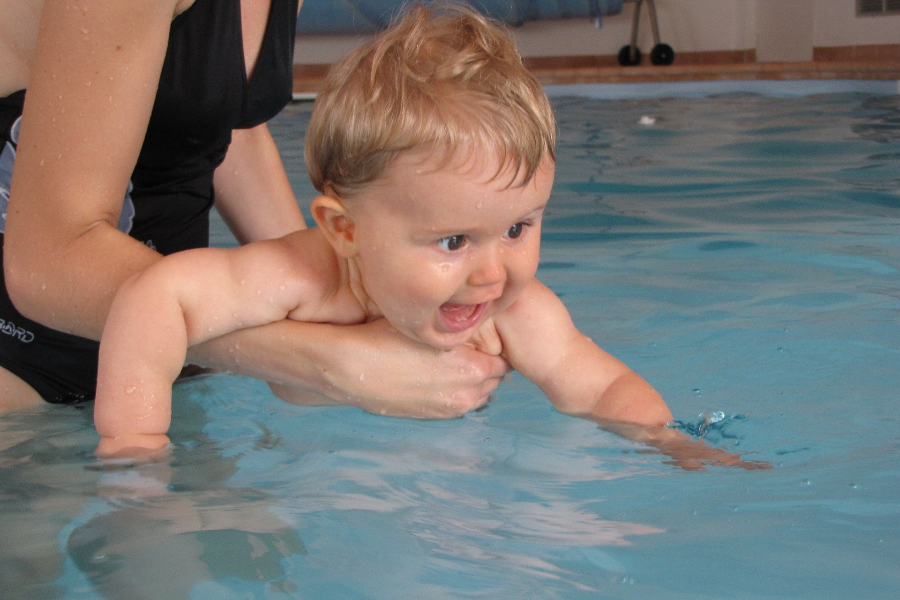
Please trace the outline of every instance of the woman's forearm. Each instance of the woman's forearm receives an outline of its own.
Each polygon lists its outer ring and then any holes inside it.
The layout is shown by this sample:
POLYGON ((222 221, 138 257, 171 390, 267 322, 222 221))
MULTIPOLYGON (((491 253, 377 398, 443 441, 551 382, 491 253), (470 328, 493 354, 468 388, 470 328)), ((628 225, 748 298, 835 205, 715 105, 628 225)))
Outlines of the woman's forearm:
POLYGON ((483 405, 510 368, 503 359, 462 347, 446 353, 417 343, 394 331, 384 319, 362 325, 340 326, 283 321, 260 327, 242 330, 189 349, 188 362, 250 376, 295 389, 300 393, 307 391, 324 397, 335 403, 355 406, 372 413, 415 418, 453 418, 483 405))

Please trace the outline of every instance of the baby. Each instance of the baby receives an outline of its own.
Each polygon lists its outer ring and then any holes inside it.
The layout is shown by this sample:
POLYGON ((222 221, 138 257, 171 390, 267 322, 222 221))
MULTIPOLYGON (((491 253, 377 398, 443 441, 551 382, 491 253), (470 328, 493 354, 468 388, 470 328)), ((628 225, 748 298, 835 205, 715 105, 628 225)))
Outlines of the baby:
POLYGON ((198 249, 171 255, 125 283, 115 298, 101 342, 95 421, 101 440, 97 454, 108 456, 124 451, 150 451, 167 446, 171 412, 171 388, 184 363, 187 347, 235 330, 287 319, 350 325, 385 318, 398 331, 428 346, 448 350, 464 343, 506 359, 513 368, 538 385, 560 412, 623 425, 621 431, 644 429, 679 434, 662 428, 673 416, 660 396, 649 384, 577 330, 561 300, 536 279, 542 220, 554 180, 555 123, 549 102, 503 28, 464 8, 427 9, 417 4, 391 28, 333 67, 315 104, 305 144, 308 173, 321 194, 310 203, 317 227, 231 249, 198 249))

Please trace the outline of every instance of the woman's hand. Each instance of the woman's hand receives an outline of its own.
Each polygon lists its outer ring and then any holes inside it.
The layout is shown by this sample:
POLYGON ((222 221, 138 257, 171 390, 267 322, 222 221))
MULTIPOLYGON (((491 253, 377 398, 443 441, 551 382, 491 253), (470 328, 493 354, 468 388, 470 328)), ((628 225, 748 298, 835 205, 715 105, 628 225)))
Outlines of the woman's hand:
POLYGON ((189 350, 189 361, 274 382, 272 387, 280 397, 297 404, 334 404, 355 406, 375 414, 426 419, 443 419, 457 417, 484 405, 510 368, 504 359, 464 347, 445 352, 414 342, 393 329, 385 319, 362 325, 340 326, 284 321, 256 328, 242 330, 205 343, 189 350))

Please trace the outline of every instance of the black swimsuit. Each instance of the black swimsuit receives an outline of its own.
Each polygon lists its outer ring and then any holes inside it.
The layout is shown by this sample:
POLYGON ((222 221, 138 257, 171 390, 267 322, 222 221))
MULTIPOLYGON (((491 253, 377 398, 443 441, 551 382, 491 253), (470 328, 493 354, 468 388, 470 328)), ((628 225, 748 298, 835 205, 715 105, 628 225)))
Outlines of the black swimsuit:
MULTIPOLYGON (((163 254, 208 245, 209 211, 213 203, 213 173, 225 156, 233 129, 255 127, 276 115, 291 100, 293 51, 298 0, 273 0, 260 54, 252 79, 247 82, 241 25, 240 0, 195 0, 194 4, 172 22, 167 52, 146 136, 124 200, 118 228, 163 254)), ((0 270, 0 365, 26 381, 49 403, 73 403, 93 398, 95 392, 98 342, 52 330, 22 316, 9 299, 0 270)), ((0 100, 0 247, 5 224, 9 184, 13 165, 24 92, 18 92, 0 100)))

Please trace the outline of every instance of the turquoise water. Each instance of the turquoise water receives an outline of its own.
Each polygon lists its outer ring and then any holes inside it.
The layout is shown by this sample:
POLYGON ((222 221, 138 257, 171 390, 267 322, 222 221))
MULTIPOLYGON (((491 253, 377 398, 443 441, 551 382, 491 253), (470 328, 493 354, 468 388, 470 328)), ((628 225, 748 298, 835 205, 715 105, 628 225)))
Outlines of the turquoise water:
MULTIPOLYGON (((900 353, 900 96, 846 92, 785 98, 738 92, 687 98, 603 99, 554 95, 560 125, 559 174, 546 220, 540 277, 565 300, 581 329, 644 375, 661 391, 686 430, 702 432, 708 442, 774 464, 768 472, 718 468, 686 473, 645 448, 553 411, 533 385, 513 374, 487 409, 450 422, 419 422, 372 416, 353 409, 298 408, 280 403, 258 381, 225 375, 197 378, 177 385, 173 463, 117 472, 95 471, 90 411, 52 407, 0 418, 0 598, 164 598, 457 599, 461 598, 792 599, 894 598, 900 582, 898 363, 900 353), (141 495, 121 493, 122 482, 141 495)), ((306 203, 313 193, 303 175, 300 145, 309 106, 292 104, 272 125, 299 197, 306 203)), ((213 243, 234 243, 217 220, 213 243)))

